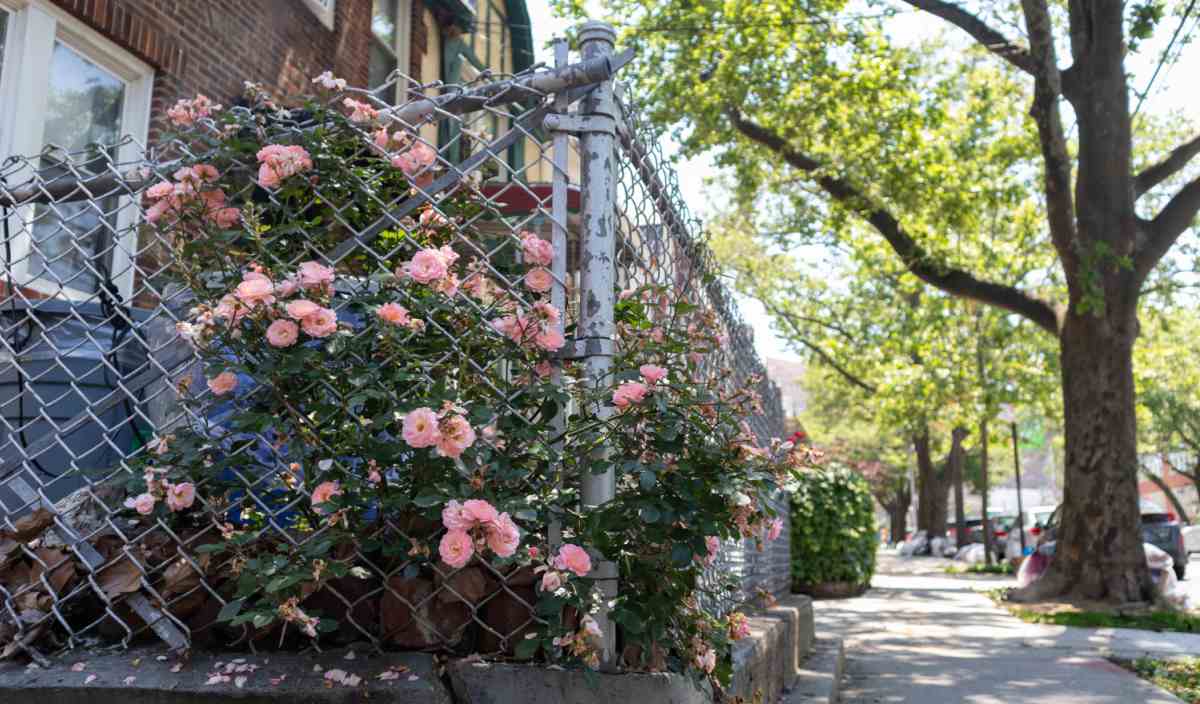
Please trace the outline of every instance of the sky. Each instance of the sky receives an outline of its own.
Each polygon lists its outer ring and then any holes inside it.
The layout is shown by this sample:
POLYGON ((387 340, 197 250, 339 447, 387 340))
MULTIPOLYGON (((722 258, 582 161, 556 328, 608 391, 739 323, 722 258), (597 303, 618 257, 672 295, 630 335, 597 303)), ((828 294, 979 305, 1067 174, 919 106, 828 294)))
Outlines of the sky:
MULTIPOLYGON (((1200 40, 1186 46, 1177 62, 1164 66, 1155 80, 1153 91, 1147 98, 1142 109, 1146 114, 1164 114, 1179 112, 1200 124, 1200 40)), ((705 181, 717 173, 710 159, 702 155, 688 160, 680 160, 676 166, 681 190, 693 215, 703 218, 712 213, 709 205, 713 200, 705 191, 705 181)), ((743 318, 755 329, 755 342, 760 356, 796 360, 801 358, 771 331, 769 318, 760 304, 750 298, 738 297, 743 318)), ((562 34, 572 23, 555 16, 549 7, 548 0, 527 0, 537 60, 552 66, 554 60, 547 47, 549 40, 562 34)), ((1138 54, 1133 55, 1127 65, 1132 75, 1131 83, 1140 88, 1146 85, 1178 20, 1173 17, 1167 17, 1156 35, 1138 54)), ((917 38, 928 36, 931 28, 943 26, 930 22, 927 16, 915 11, 903 14, 894 19, 896 36, 908 35, 917 38)), ((1189 20, 1185 33, 1196 26, 1197 19, 1189 20)), ((590 4, 603 4, 598 0, 590 0, 590 4)))

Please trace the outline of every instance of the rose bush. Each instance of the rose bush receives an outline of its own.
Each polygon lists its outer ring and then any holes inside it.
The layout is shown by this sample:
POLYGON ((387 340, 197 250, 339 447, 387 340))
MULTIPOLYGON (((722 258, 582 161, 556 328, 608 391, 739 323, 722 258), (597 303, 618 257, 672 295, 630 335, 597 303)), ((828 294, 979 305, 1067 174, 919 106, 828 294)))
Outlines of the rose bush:
POLYGON ((326 74, 315 80, 321 92, 288 112, 254 90, 250 109, 223 110, 205 100, 183 101, 171 111, 184 164, 146 194, 153 228, 172 249, 172 272, 195 298, 179 330, 203 360, 202 377, 179 383, 193 420, 159 439, 134 462, 125 507, 131 520, 163 526, 206 562, 205 579, 220 607, 215 619, 256 639, 373 638, 386 644, 598 664, 595 565, 604 558, 619 567, 619 597, 610 605, 625 667, 729 678, 729 642, 748 632, 740 613, 717 619, 701 604, 728 599, 737 586, 731 579, 703 579, 723 539, 774 540, 782 524, 770 501, 804 460, 786 443, 761 444, 744 419, 762 411, 749 385, 731 390, 705 360, 724 340, 717 316, 688 299, 694 294, 650 285, 622 293, 615 312, 619 330, 613 378, 594 382, 554 357, 573 327, 551 303, 553 246, 534 233, 486 234, 479 224, 500 219, 469 179, 437 194, 376 238, 335 262, 332 251, 382 219, 389 208, 426 190, 446 170, 429 144, 358 97, 339 96, 345 83, 326 74), (580 507, 579 477, 615 469, 617 498, 599 507, 580 507), (503 615, 527 604, 533 613, 506 622, 503 615), (561 542, 551 545, 550 525, 561 526, 561 542))

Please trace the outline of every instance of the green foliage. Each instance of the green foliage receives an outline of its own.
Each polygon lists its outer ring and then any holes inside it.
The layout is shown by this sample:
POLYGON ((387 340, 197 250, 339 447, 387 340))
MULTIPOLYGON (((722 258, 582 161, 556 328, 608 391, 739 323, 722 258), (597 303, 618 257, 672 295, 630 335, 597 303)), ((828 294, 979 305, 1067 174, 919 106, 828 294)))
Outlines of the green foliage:
POLYGON ((1200 657, 1186 657, 1177 659, 1140 658, 1131 662, 1121 660, 1115 661, 1139 676, 1170 692, 1189 704, 1200 704, 1200 657))
POLYGON ((861 476, 842 466, 830 466, 799 474, 791 504, 792 529, 791 534, 793 590, 801 586, 832 582, 848 582, 868 585, 874 572, 878 542, 873 503, 867 482, 861 476))
POLYGON ((946 567, 945 572, 949 574, 978 574, 1001 575, 1011 575, 1015 573, 1011 563, 1007 561, 1002 562, 991 564, 953 565, 946 567))
POLYGON ((1052 613, 1042 613, 1023 608, 1010 606, 1009 610, 1016 616, 1025 622, 1088 628, 1127 628, 1163 632, 1200 633, 1200 616, 1173 611, 1158 611, 1141 614, 1121 614, 1113 612, 1081 611, 1064 611, 1052 613))

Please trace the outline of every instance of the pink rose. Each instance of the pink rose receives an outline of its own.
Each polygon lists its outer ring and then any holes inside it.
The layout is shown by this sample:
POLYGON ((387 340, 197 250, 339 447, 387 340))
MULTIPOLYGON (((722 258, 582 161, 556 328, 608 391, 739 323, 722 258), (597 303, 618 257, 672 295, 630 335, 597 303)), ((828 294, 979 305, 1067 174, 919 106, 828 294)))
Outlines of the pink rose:
POLYGON ((320 484, 313 490, 311 497, 311 503, 315 506, 326 503, 335 496, 341 495, 342 493, 339 483, 335 481, 328 481, 320 484))
POLYGON ((541 590, 545 592, 553 592, 560 588, 562 584, 562 579, 560 573, 553 571, 546 571, 543 575, 541 582, 541 590))
POLYGON ((695 665, 700 669, 707 673, 711 673, 715 669, 716 661, 716 653, 710 648, 706 647, 704 651, 697 653, 694 660, 695 665))
POLYGON ((430 447, 436 445, 440 439, 437 414, 428 407, 422 407, 405 414, 402 437, 411 447, 418 448, 430 447))
POLYGON ((335 312, 330 309, 324 308, 318 308, 318 310, 304 318, 301 323, 304 332, 312 337, 323 338, 328 336, 336 332, 337 326, 337 320, 335 312))
POLYGON ((299 330, 298 326, 293 322, 289 320, 280 318, 272 322, 267 328, 266 335, 269 344, 277 348, 289 347, 297 341, 299 330))
POLYGON ((553 561, 554 569, 570 571, 580 577, 585 577, 592 569, 590 557, 584 549, 577 545, 566 543, 560 547, 558 554, 553 561))
POLYGON ((344 90, 347 84, 346 80, 341 78, 337 78, 328 70, 312 79, 312 84, 318 84, 329 90, 344 90))
POLYGON ((210 391, 216 395, 224 395, 231 392, 236 388, 238 383, 237 377, 233 372, 225 371, 212 378, 207 380, 207 385, 210 391))
POLYGON ((561 349, 565 343, 565 339, 560 331, 553 328, 548 328, 538 332, 534 339, 536 346, 542 350, 551 352, 561 349))
POLYGON ((528 546, 528 554, 531 559, 537 559, 541 551, 535 546, 528 546))
POLYGON ((515 554, 520 542, 520 533, 519 529, 507 513, 501 513, 497 519, 495 525, 487 532, 487 542, 490 549, 499 557, 509 557, 515 554))
POLYGON ((434 283, 447 275, 447 265, 440 251, 426 248, 416 253, 412 259, 403 266, 403 273, 418 282, 424 284, 434 283))
POLYGON ((297 299, 288 303, 285 308, 288 315, 296 320, 302 320, 320 310, 321 306, 311 301, 304 299, 297 299))
POLYGON ((145 197, 150 200, 158 200, 172 195, 174 191, 174 185, 168 181, 162 181, 148 188, 145 193, 145 197))
POLYGON ((653 364, 647 364, 639 366, 639 371, 648 384, 655 384, 665 378, 668 373, 667 369, 653 364))
POLYGON ((313 168, 313 163, 307 151, 299 145, 288 146, 273 144, 261 148, 256 156, 260 164, 258 179, 259 184, 265 188, 277 188, 284 179, 313 168))
POLYGON ((235 296, 250 309, 261 304, 270 304, 274 302, 274 285, 267 277, 251 272, 244 279, 235 289, 235 296))
POLYGON ((211 215, 211 219, 220 229, 230 229, 240 221, 241 217, 241 210, 235 207, 226 207, 215 210, 211 215))
POLYGON ((379 318, 386 322, 394 325, 403 326, 409 324, 409 311, 402 306, 393 302, 382 305, 376 312, 379 318))
POLYGON ((492 525, 497 523, 499 516, 496 508, 485 500, 475 499, 464 501, 462 508, 462 514, 465 519, 476 525, 492 525))
POLYGON ((535 317, 547 324, 554 325, 560 322, 561 318, 561 312, 553 305, 544 301, 540 301, 532 305, 532 311, 535 317))
POLYGON ((547 360, 543 360, 534 366, 534 371, 537 376, 542 379, 548 379, 553 374, 554 366, 547 360))
POLYGON ((705 541, 706 545, 707 555, 703 558, 696 556, 698 560, 702 561, 705 566, 711 566, 716 560, 720 547, 720 539, 716 536, 706 536, 705 541))
POLYGON ((779 517, 775 517, 769 523, 767 529, 767 541, 775 541, 780 535, 783 528, 783 519, 779 517))
POLYGON ((522 232, 522 248, 525 261, 529 264, 543 266, 551 266, 554 256, 554 248, 552 243, 530 232, 522 232))
POLYGON ((620 384, 614 392, 612 399, 613 404, 619 409, 624 409, 628 407, 632 404, 640 403, 644 398, 649 389, 645 384, 638 382, 630 381, 620 384))
POLYGON ((730 639, 736 641, 748 637, 751 633, 750 623, 745 615, 739 612, 734 612, 729 615, 728 622, 729 624, 728 629, 730 639))
POLYGON ((440 426, 440 438, 437 444, 438 451, 442 456, 454 458, 461 456, 462 452, 475 442, 476 434, 466 419, 459 415, 453 415, 444 419, 440 426))
POLYGON ((349 118, 352 122, 367 122, 375 119, 378 115, 378 110, 368 103, 362 102, 348 97, 343 100, 343 105, 351 111, 349 118))
POLYGON ((460 530, 465 531, 470 529, 473 525, 472 521, 463 515, 463 505, 456 500, 452 500, 447 503, 442 512, 443 526, 449 530, 460 530))
POLYGON ((153 512, 156 501, 155 497, 148 493, 143 493, 134 498, 125 499, 124 506, 127 508, 134 509, 139 515, 148 515, 153 512))
POLYGON ((474 553, 474 544, 470 535, 462 530, 450 530, 443 537, 439 545, 439 554, 443 562, 454 568, 464 567, 470 560, 474 553))
POLYGON ((418 141, 406 151, 392 156, 390 160, 392 166, 401 170, 410 178, 423 169, 431 165, 436 161, 437 153, 428 144, 418 141))
POLYGON ((170 510, 175 512, 189 508, 193 505, 195 498, 195 488, 193 484, 189 482, 175 484, 169 484, 167 488, 166 502, 170 510))
POLYGON ((306 289, 322 289, 331 286, 335 276, 334 270, 330 267, 325 266, 316 261, 305 261, 298 266, 299 285, 306 289))
POLYGON ((533 291, 541 293, 549 291, 552 287, 555 281, 551 272, 547 269, 543 267, 537 267, 527 272, 524 278, 524 283, 526 287, 533 291))

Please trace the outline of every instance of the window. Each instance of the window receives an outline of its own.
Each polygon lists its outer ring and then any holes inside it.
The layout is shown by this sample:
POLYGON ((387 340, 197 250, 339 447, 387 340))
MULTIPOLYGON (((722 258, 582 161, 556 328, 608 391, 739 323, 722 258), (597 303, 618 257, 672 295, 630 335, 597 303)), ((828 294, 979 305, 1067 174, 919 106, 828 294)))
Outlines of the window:
POLYGON ((317 17, 326 28, 332 31, 334 29, 335 21, 336 0, 304 0, 304 2, 317 17))
POLYGON ((371 26, 372 36, 369 61, 369 86, 376 90, 380 99, 395 104, 401 100, 403 92, 407 87, 402 79, 391 85, 385 85, 389 77, 398 69, 406 75, 409 71, 409 49, 411 14, 411 0, 373 0, 373 10, 371 26))
MULTIPOLYGON (((21 106, 21 111, 0 108, 0 155, 42 155, 28 166, 46 181, 61 173, 66 177, 65 159, 86 173, 106 170, 110 162, 135 161, 146 139, 153 74, 152 69, 43 0, 0 0, 0 106, 21 106), (134 141, 121 141, 128 134, 134 141)), ((20 284, 43 293, 75 299, 92 299, 100 290, 114 288, 123 299, 131 296, 133 284, 134 230, 137 214, 128 197, 114 196, 100 200, 22 207, 9 217, 21 219, 11 244, 12 272, 20 284)))

